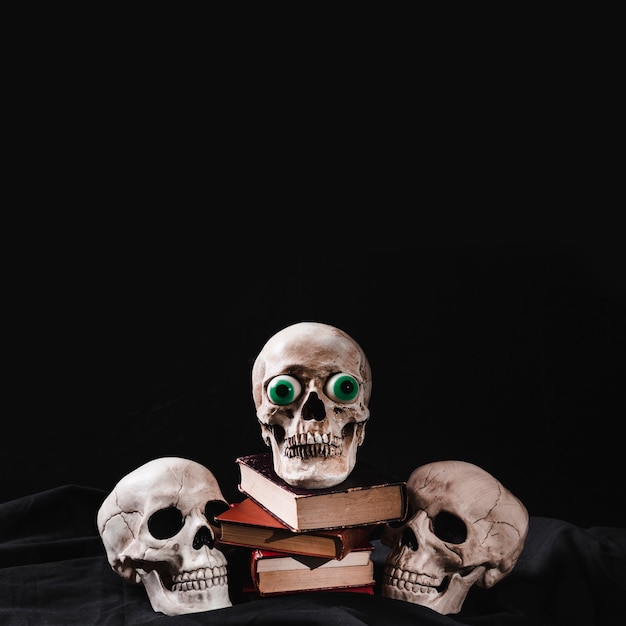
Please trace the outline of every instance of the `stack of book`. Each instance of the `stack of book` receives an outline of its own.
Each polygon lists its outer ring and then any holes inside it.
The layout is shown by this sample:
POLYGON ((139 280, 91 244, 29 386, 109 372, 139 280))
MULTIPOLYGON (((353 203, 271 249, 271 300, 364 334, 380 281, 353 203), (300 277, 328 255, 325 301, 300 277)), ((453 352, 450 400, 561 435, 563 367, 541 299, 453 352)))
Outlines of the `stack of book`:
POLYGON ((403 519, 406 513, 406 486, 403 481, 365 464, 358 464, 347 479, 337 486, 320 489, 305 489, 288 485, 274 473, 271 452, 237 457, 241 477, 239 489, 246 498, 215 518, 221 533, 219 541, 224 544, 249 548, 250 590, 262 596, 302 591, 337 590, 373 593, 374 583, 371 535, 379 525, 403 519))

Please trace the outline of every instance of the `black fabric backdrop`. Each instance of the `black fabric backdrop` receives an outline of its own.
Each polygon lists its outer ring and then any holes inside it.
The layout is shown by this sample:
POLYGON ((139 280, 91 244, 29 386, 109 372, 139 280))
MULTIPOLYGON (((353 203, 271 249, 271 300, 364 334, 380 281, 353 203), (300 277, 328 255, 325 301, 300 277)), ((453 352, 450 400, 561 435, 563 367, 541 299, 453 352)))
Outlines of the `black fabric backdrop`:
MULTIPOLYGON (((177 247, 148 237, 139 248, 136 237, 83 238, 80 244, 28 259, 9 305, 7 428, 0 451, 1 614, 12 624, 147 624, 165 619, 152 612, 141 590, 126 588, 108 568, 94 526, 94 515, 104 495, 129 471, 158 456, 183 456, 201 462, 214 472, 228 500, 239 500, 236 456, 267 450, 261 441, 250 391, 250 368, 263 343, 277 330, 298 320, 315 320, 337 325, 358 340, 371 361, 373 376, 371 419, 359 454, 367 463, 382 465, 404 479, 416 466, 436 459, 460 459, 476 463, 494 475, 526 504, 532 519, 528 548, 515 574, 484 597, 477 593, 461 623, 548 623, 607 624, 623 591, 623 440, 618 430, 624 415, 625 304, 621 249, 591 239, 496 243, 436 242, 407 231, 386 239, 380 228, 355 238, 329 238, 312 228, 305 239, 274 240, 259 253, 258 240, 229 237, 226 231, 213 231, 213 243, 223 235, 220 248, 187 241, 177 247)), ((419 607, 398 605, 384 599, 317 594, 238 605, 223 615, 172 617, 172 623, 319 623, 382 623, 393 607, 393 623, 454 623, 458 619, 433 616, 419 607)))
POLYGON ((624 508, 615 495, 623 480, 623 440, 618 429, 625 411, 626 304, 623 249, 593 239, 497 244, 438 243, 410 232, 388 236, 379 228, 357 238, 359 246, 322 236, 315 230, 301 236, 299 249, 292 240, 262 256, 251 243, 224 234, 223 249, 206 246, 126 241, 118 235, 110 245, 103 234, 88 243, 32 258, 33 266, 7 301, 6 389, 8 438, 0 450, 0 502, 69 483, 110 490, 122 476, 155 456, 190 457, 212 469, 230 500, 238 498, 236 456, 265 451, 251 395, 251 365, 267 338, 285 326, 300 320, 316 320, 339 326, 361 344, 371 363, 373 379, 371 417, 359 454, 371 464, 383 464, 403 479, 419 464, 441 459, 461 459, 481 465, 521 498, 533 515, 561 518, 579 525, 624 525, 624 508))
MULTIPOLYGON (((626 588, 626 529, 599 528, 581 529, 563 521, 532 516, 524 551, 513 572, 490 590, 472 589, 458 615, 444 616, 419 605, 363 594, 317 592, 270 598, 253 598, 241 592, 243 559, 228 551, 232 607, 195 614, 167 617, 152 610, 144 589, 124 582, 108 565, 95 525, 96 511, 106 494, 99 490, 75 486, 65 486, 0 505, 0 518, 3 522, 0 532, 0 623, 15 626, 46 625, 54 626, 178 624, 233 625, 237 624, 396 625, 503 625, 519 626, 552 624, 617 626, 624 623, 623 599, 626 588)), ((384 550, 375 560, 377 581, 384 558, 384 550)))
POLYGON ((586 11, 580 20, 568 13, 521 19, 523 37, 507 26, 449 48, 418 42, 417 55, 394 43, 386 56, 368 28, 358 64, 345 52, 317 84, 305 73, 269 71, 267 56, 213 40, 209 64, 191 37, 177 47, 170 12, 167 29, 117 16, 101 39, 98 24, 110 25, 104 14, 76 29, 76 20, 29 20, 32 36, 18 53, 20 70, 9 77, 5 210, 3 214, 3 416, 0 438, 0 619, 11 626, 178 623, 425 624, 612 624, 624 594, 623 420, 626 341, 622 173, 619 164, 623 120, 617 31, 622 20, 586 11), (474 462, 493 474, 525 503, 532 517, 528 545, 516 570, 487 594, 475 594, 458 620, 381 598, 312 594, 241 604, 221 613, 169 618, 153 613, 142 590, 128 587, 107 567, 93 521, 99 503, 121 477, 150 459, 168 454, 192 458, 212 469, 228 499, 238 500, 236 456, 263 450, 250 392, 250 368, 265 340, 282 327, 299 320, 316 320, 340 326, 360 343, 371 361, 373 376, 372 414, 360 456, 403 477, 427 461, 456 458, 474 462))

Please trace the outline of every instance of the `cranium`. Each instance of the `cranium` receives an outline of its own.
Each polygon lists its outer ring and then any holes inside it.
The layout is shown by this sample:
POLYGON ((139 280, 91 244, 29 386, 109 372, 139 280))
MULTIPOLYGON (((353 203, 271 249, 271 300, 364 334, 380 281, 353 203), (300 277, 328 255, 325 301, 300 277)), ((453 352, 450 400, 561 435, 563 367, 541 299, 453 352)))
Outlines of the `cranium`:
POLYGON ((365 427, 370 415, 368 407, 371 391, 371 372, 369 363, 361 347, 345 332, 330 325, 316 322, 300 322, 284 328, 269 339, 255 360, 252 372, 252 390, 263 439, 271 448, 274 470, 288 484, 308 488, 322 488, 338 484, 347 478, 355 466, 358 447, 364 442, 365 427))
POLYGON ((512 571, 523 548, 528 528, 528 514, 524 505, 493 476, 478 466, 466 462, 449 460, 430 463, 414 469, 407 482, 407 492, 409 504, 409 518, 402 524, 388 524, 383 528, 382 543, 392 549, 386 558, 380 595, 426 606, 442 614, 459 613, 472 585, 489 589, 512 571))
POLYGON ((192 613, 231 606, 228 587, 227 561, 223 553, 215 547, 215 535, 211 527, 211 521, 215 515, 227 509, 228 505, 213 474, 205 467, 193 461, 175 457, 164 457, 150 461, 123 477, 104 501, 97 514, 97 523, 110 565, 125 581, 145 586, 153 610, 169 615, 192 613))

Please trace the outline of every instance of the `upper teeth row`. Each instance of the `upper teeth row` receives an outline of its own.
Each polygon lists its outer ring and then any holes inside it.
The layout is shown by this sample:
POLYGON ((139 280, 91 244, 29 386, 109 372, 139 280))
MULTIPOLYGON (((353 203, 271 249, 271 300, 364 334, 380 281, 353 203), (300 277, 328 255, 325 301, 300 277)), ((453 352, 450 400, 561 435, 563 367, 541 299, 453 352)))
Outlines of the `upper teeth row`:
POLYGON ((183 572, 174 576, 172 581, 175 583, 203 580, 207 580, 220 577, 227 575, 227 571, 225 566, 216 566, 214 567, 200 568, 190 572, 183 572))
MULTIPOLYGON (((333 436, 325 433, 312 433, 299 433, 288 438, 287 445, 299 445, 319 443, 331 444, 333 436)), ((337 436, 336 439, 340 439, 337 436)))
POLYGON ((437 594, 437 589, 433 585, 433 581, 429 581, 427 576, 388 566, 384 570, 384 580, 383 584, 389 586, 395 586, 399 588, 416 593, 437 594))
POLYGON ((218 577, 214 577, 207 580, 202 579, 178 583, 175 583, 172 587, 172 591, 176 592, 183 591, 201 590, 213 587, 222 586, 227 584, 227 576, 220 576, 218 577))

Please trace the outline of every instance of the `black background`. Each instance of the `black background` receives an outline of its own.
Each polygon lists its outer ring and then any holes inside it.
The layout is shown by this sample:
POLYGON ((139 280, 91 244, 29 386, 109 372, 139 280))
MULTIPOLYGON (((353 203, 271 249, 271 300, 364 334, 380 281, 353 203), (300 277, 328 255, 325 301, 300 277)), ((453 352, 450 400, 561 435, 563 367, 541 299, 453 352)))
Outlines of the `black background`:
MULTIPOLYGON (((357 339, 371 360, 373 375, 372 415, 360 456, 406 477, 419 463, 457 457, 484 466, 523 500, 533 518, 518 571, 459 619, 471 622, 502 622, 621 623, 622 533, 574 531, 566 524, 626 526, 623 502, 625 326, 622 145, 624 141, 618 41, 604 13, 600 21, 587 11, 580 23, 570 14, 504 21, 473 41, 399 37, 395 28, 391 47, 378 36, 386 29, 359 28, 339 55, 324 42, 312 55, 297 54, 280 39, 252 49, 236 37, 195 39, 186 26, 183 47, 171 37, 175 29, 125 19, 128 36, 114 27, 98 38, 96 21, 85 20, 70 33, 30 20, 39 45, 15 47, 9 80, 2 230, 2 425, 0 429, 0 501, 10 500, 0 521, 8 620, 49 612, 63 623, 111 618, 157 620, 141 589, 129 590, 104 562, 95 527, 94 502, 130 470, 159 455, 183 455, 204 463, 214 471, 228 499, 238 499, 236 456, 263 450, 250 391, 250 369, 265 340, 282 327, 305 318, 336 324, 357 339), (86 488, 52 489, 70 483, 86 488)), ((385 598, 327 595, 236 607, 225 621, 323 619, 377 621, 433 621, 416 605, 390 607, 385 598)))
POLYGON ((192 458, 213 470, 228 500, 238 500, 236 456, 264 451, 250 390, 250 367, 265 341, 276 331, 299 320, 316 320, 339 326, 358 341, 368 356, 373 370, 371 417, 358 458, 385 467, 404 479, 416 466, 437 459, 462 459, 481 465, 524 501, 531 515, 559 518, 584 526, 625 524, 622 500, 625 348, 623 254, 621 249, 593 236, 473 239, 444 230, 428 232, 385 215, 388 232, 349 212, 331 212, 295 226, 286 214, 260 214, 262 227, 240 227, 242 217, 184 223, 179 239, 163 221, 159 236, 135 230, 127 236, 99 234, 46 247, 43 255, 24 250, 15 265, 21 267, 4 308, 13 314, 6 324, 8 373, 0 479, 2 501, 69 483, 109 490, 127 473, 152 458, 171 455, 192 458))

